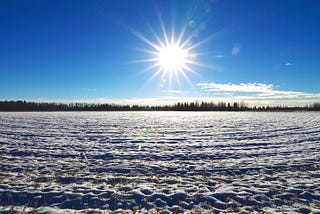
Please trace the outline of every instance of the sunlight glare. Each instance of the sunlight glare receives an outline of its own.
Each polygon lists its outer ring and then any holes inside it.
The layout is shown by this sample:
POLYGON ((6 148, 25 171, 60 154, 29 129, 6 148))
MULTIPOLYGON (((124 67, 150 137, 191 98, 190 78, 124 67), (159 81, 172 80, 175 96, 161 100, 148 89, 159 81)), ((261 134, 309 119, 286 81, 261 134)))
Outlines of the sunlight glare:
POLYGON ((174 80, 180 88, 180 78, 183 77, 191 86, 192 84, 189 78, 189 74, 192 73, 197 74, 194 69, 195 66, 204 66, 196 60, 199 53, 196 53, 196 48, 208 41, 206 40, 202 40, 195 43, 191 41, 194 37, 194 33, 192 33, 188 36, 186 36, 188 25, 188 23, 183 25, 181 30, 178 34, 172 22, 172 27, 169 31, 165 26, 160 14, 158 14, 159 18, 160 27, 162 31, 162 35, 155 32, 153 28, 149 25, 148 26, 154 39, 149 38, 145 35, 132 28, 128 28, 132 33, 148 46, 139 50, 149 54, 144 58, 139 60, 135 60, 134 63, 150 63, 150 66, 143 71, 153 71, 153 73, 146 83, 148 83, 158 77, 160 82, 159 86, 162 88, 168 86, 169 90, 173 85, 174 80))
POLYGON ((158 61, 159 65, 165 69, 170 72, 174 72, 175 71, 180 70, 186 67, 187 60, 189 55, 188 50, 186 50, 176 44, 171 45, 167 46, 161 48, 158 53, 158 61))

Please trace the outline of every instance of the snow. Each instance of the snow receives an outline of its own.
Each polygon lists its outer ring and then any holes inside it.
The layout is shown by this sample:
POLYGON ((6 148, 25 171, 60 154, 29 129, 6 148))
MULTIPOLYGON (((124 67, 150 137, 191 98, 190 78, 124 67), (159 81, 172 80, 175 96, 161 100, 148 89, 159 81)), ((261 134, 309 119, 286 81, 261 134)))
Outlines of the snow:
POLYGON ((193 213, 197 212, 256 213, 263 211, 269 213, 320 213, 320 114, 315 112, 194 112, 57 112, 46 113, 34 112, 24 113, 0 112, 0 210, 6 211, 48 213, 94 213, 102 211, 120 213, 137 211, 141 213, 156 212, 165 213, 180 212, 193 213))

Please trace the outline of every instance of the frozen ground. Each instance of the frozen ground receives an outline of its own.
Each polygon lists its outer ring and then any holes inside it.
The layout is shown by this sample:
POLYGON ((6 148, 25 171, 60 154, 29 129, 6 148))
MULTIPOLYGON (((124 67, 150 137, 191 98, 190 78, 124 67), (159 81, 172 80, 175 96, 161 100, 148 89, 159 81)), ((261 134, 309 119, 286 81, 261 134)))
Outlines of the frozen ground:
POLYGON ((66 113, 0 113, 0 209, 4 212, 35 212, 39 213, 56 212, 68 213, 81 212, 102 212, 129 213, 135 211, 141 212, 178 213, 220 213, 253 213, 320 213, 320 114, 315 112, 301 113, 258 113, 240 112, 236 113, 224 112, 104 112, 92 113, 84 112, 66 113))

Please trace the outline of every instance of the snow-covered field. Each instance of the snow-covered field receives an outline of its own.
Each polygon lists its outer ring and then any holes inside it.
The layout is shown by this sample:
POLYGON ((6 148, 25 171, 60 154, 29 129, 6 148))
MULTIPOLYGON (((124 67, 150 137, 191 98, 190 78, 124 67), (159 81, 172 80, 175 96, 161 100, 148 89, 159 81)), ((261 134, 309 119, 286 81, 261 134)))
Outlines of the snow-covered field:
POLYGON ((257 213, 261 212, 272 213, 320 213, 320 113, 312 112, 279 113, 227 112, 109 112, 7 113, 1 112, 0 117, 0 210, 10 212, 54 212, 70 213, 79 212, 102 212, 130 213, 135 211, 148 213, 152 212, 167 213, 214 213, 225 212, 257 213))

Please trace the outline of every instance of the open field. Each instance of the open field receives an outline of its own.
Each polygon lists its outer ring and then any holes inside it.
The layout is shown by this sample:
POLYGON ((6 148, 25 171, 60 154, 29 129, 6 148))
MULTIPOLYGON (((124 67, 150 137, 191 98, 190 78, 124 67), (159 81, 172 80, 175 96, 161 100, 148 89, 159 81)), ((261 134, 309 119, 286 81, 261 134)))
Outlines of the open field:
POLYGON ((163 213, 220 213, 256 213, 260 212, 273 213, 320 213, 320 114, 315 112, 293 112, 289 113, 253 112, 70 112, 26 112, 20 113, 0 112, 0 210, 9 212, 29 212, 94 213, 101 212, 130 213, 135 211, 142 213, 158 212, 163 213))

